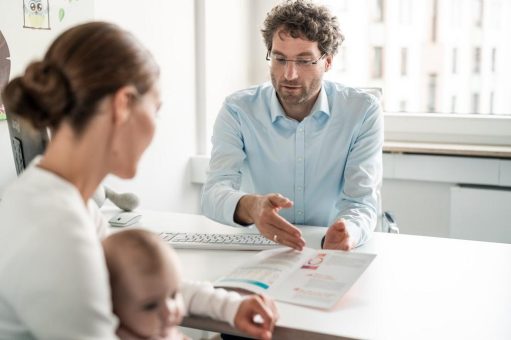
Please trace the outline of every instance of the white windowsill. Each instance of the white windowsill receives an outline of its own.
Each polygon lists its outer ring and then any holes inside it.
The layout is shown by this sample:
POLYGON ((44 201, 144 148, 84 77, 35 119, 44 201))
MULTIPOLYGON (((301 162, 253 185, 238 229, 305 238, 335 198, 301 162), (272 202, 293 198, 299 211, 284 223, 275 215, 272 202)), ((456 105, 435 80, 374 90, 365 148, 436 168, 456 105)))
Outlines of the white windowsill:
POLYGON ((385 113, 384 117, 385 131, 385 140, 389 142, 402 142, 448 144, 484 146, 511 146, 511 115, 507 115, 449 114, 428 113, 424 114, 396 113, 385 113))

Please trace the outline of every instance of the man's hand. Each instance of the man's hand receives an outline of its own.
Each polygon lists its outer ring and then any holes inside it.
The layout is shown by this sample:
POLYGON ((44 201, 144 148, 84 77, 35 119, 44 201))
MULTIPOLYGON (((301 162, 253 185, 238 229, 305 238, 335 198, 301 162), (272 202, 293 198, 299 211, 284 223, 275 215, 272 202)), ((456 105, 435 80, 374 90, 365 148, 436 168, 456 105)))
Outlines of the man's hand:
POLYGON ((325 240, 323 245, 323 249, 328 249, 341 250, 350 251, 353 247, 353 242, 346 227, 346 223, 344 219, 339 219, 329 227, 325 235, 325 240))
POLYGON ((272 299, 269 298, 264 295, 251 295, 244 299, 240 305, 235 317, 234 323, 236 328, 258 339, 271 339, 273 330, 278 317, 278 312, 275 304, 272 299))
POLYGON ((279 210, 283 208, 292 208, 293 202, 279 194, 269 194, 264 196, 256 195, 245 195, 239 201, 235 213, 235 221, 238 223, 243 223, 247 224, 254 223, 262 235, 269 239, 281 244, 288 246, 297 250, 302 250, 305 245, 305 241, 302 237, 301 231, 291 224, 278 214, 279 210))

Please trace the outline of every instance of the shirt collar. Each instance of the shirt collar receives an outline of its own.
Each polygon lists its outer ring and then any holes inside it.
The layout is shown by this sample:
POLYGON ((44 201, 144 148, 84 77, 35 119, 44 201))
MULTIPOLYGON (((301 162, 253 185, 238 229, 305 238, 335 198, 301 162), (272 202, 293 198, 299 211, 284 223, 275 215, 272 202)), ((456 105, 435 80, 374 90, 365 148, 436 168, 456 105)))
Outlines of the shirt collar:
MULTIPOLYGON (((319 95, 309 115, 315 118, 315 119, 319 119, 322 115, 330 116, 330 110, 326 93, 324 86, 322 85, 319 95)), ((278 99, 275 89, 273 89, 272 93, 270 109, 271 118, 272 124, 280 117, 287 117, 278 99)))

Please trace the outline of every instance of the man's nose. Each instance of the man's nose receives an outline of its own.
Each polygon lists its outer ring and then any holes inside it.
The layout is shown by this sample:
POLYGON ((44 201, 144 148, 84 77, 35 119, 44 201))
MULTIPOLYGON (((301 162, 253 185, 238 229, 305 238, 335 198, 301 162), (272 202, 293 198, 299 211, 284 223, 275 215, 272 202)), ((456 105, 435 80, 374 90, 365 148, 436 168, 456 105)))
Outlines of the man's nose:
POLYGON ((298 72, 296 63, 292 61, 287 61, 285 67, 284 76, 286 80, 292 80, 297 78, 298 76, 298 72))

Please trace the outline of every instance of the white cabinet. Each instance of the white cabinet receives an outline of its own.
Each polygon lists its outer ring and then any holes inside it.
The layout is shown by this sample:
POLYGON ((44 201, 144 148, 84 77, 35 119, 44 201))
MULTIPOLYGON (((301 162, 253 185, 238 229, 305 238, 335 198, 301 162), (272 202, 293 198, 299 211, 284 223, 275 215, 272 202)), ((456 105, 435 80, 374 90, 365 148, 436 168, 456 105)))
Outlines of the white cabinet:
POLYGON ((485 241, 511 243, 511 188, 505 189, 494 189, 458 186, 451 187, 450 228, 450 237, 455 238, 485 241))

